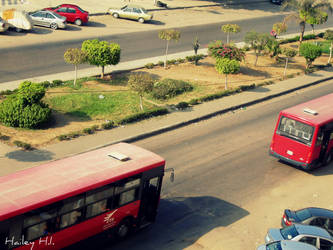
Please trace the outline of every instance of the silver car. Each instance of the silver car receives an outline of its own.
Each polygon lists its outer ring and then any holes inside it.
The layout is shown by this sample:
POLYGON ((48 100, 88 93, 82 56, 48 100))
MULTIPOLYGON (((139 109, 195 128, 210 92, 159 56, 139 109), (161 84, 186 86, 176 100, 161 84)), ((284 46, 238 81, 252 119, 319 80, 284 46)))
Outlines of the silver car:
POLYGON ((122 9, 110 8, 108 11, 110 15, 111 15, 115 18, 123 18, 136 20, 141 23, 152 20, 153 16, 153 15, 147 12, 143 7, 136 5, 127 5, 121 8, 122 9))
POLYGON ((40 10, 42 11, 38 11, 31 13, 30 14, 31 17, 33 21, 34 26, 35 25, 49 27, 55 30, 56 29, 61 28, 65 29, 67 25, 66 21, 66 17, 61 16, 58 14, 57 13, 46 10, 40 10))
POLYGON ((269 243, 281 240, 289 240, 303 242, 314 246, 320 249, 329 249, 329 250, 333 249, 333 239, 331 235, 324 229, 319 227, 307 225, 297 224, 293 224, 295 225, 290 226, 280 229, 269 229, 265 239, 266 244, 269 243))
POLYGON ((280 240, 282 241, 278 241, 265 244, 261 245, 256 249, 258 250, 319 250, 316 247, 306 243, 296 241, 286 240, 280 240))

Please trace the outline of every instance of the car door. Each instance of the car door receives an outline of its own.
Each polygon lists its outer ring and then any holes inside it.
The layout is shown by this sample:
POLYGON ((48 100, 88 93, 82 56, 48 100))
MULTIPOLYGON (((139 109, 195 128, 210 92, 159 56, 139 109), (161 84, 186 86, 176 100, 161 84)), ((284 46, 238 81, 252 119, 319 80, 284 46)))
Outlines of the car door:
POLYGON ((317 238, 313 236, 304 236, 300 238, 299 241, 302 242, 313 245, 313 246, 317 247, 317 238))
POLYGON ((31 15, 33 20, 33 24, 36 25, 41 25, 41 21, 42 17, 41 12, 36 12, 31 15))
POLYGON ((65 7, 63 7, 56 10, 56 11, 59 15, 64 16, 67 18, 68 21, 68 17, 67 8, 65 7))
POLYGON ((44 12, 40 12, 40 14, 39 25, 43 26, 47 26, 47 20, 46 13, 44 12))
POLYGON ((78 16, 76 12, 76 9, 70 7, 68 8, 67 9, 67 20, 70 22, 75 22, 75 20, 76 20, 78 16))
POLYGON ((51 23, 56 23, 56 19, 55 16, 49 13, 46 13, 45 24, 45 26, 50 27, 51 23))
POLYGON ((332 250, 333 248, 333 242, 331 242, 325 239, 320 239, 319 242, 320 242, 319 249, 322 250, 332 250))
POLYGON ((141 14, 141 10, 138 8, 133 8, 133 15, 135 19, 139 19, 139 17, 143 16, 141 14))
POLYGON ((125 7, 127 8, 123 9, 123 18, 126 18, 133 19, 133 9, 130 7, 125 7))

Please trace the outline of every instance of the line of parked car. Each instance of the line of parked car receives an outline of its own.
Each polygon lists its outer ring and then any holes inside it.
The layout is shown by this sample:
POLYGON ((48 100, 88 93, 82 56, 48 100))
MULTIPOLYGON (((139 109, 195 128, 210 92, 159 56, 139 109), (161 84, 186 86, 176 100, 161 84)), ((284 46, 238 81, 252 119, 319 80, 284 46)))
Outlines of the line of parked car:
POLYGON ((333 211, 327 209, 312 207, 294 211, 289 209, 285 210, 281 221, 282 229, 269 229, 265 238, 265 243, 257 248, 257 250, 310 250, 314 249, 327 250, 333 250, 333 211))
MULTIPOLYGON (((0 32, 5 32, 7 29, 12 28, 19 32, 23 30, 29 30, 33 29, 33 26, 41 26, 48 27, 55 30, 59 28, 65 29, 68 23, 73 23, 79 26, 86 24, 89 20, 89 12, 84 10, 78 6, 73 4, 62 4, 55 7, 46 8, 33 12, 28 13, 15 9, 11 9, 0 11, 0 32)), ((115 18, 122 18, 135 20, 142 23, 152 20, 153 15, 149 13, 142 7, 138 5, 126 5, 120 9, 116 8, 110 8, 107 12, 115 18)))

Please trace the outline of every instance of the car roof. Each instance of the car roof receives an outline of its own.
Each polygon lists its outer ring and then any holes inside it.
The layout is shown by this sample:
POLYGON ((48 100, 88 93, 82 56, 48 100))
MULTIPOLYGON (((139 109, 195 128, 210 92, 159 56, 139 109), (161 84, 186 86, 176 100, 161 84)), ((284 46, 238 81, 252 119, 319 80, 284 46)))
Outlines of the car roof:
MULTIPOLYGON (((135 8, 139 8, 143 9, 145 8, 139 5, 131 4, 127 5, 126 6, 126 7, 135 8)), ((125 7, 125 6, 124 5, 124 7, 125 7)))
POLYGON ((330 218, 333 218, 333 211, 331 210, 326 209, 322 208, 312 207, 311 207, 307 208, 307 209, 313 217, 314 216, 322 216, 330 218))
POLYGON ((72 4, 63 4, 56 6, 57 7, 78 7, 78 5, 72 4))
POLYGON ((325 229, 315 226, 299 224, 295 224, 295 227, 298 233, 302 235, 310 235, 322 237, 328 239, 333 240, 333 239, 330 235, 325 229))

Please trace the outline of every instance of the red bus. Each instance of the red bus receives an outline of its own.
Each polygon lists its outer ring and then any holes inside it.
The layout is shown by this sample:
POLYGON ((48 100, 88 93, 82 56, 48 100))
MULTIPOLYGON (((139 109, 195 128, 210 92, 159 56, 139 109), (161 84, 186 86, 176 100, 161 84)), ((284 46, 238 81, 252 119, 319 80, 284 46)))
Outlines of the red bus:
POLYGON ((162 180, 165 170, 165 160, 158 155, 136 146, 124 143, 120 143, 92 151, 54 161, 35 167, 17 172, 0 178, 0 249, 59 249, 100 233, 107 231, 121 238, 125 237, 132 229, 138 229, 155 221, 160 195, 162 180))
POLYGON ((271 143, 269 153, 273 156, 278 158, 281 160, 303 168, 303 169, 308 170, 320 166, 329 164, 332 159, 333 153, 333 93, 295 106, 281 111, 278 120, 271 143))

